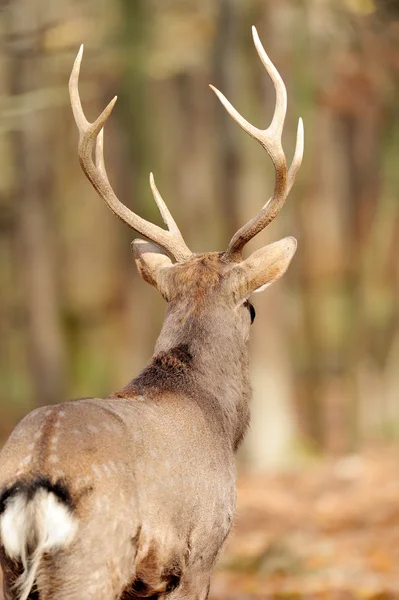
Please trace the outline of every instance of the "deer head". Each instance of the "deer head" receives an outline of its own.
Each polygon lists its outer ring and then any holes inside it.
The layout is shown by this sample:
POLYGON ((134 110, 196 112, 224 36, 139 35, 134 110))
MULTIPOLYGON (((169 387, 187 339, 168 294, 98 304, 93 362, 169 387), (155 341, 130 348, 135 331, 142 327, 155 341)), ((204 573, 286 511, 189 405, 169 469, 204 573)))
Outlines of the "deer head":
POLYGON ((302 119, 299 120, 295 153, 290 167, 288 168, 281 141, 287 106, 286 88, 281 77, 264 50, 255 28, 252 29, 253 39, 259 56, 274 85, 276 92, 276 106, 271 124, 266 130, 258 129, 243 118, 219 90, 210 86, 230 115, 248 134, 260 143, 272 159, 275 170, 275 184, 273 194, 257 214, 234 234, 225 252, 217 253, 193 254, 188 248, 178 227, 156 187, 153 174, 150 174, 150 188, 168 230, 163 229, 141 218, 119 201, 109 182, 105 167, 103 149, 103 129, 116 101, 116 96, 94 123, 89 123, 84 115, 78 91, 78 83, 83 47, 79 51, 72 72, 69 85, 72 107, 79 134, 79 159, 84 172, 96 190, 112 211, 133 229, 151 241, 136 240, 132 243, 137 266, 142 278, 156 288, 172 307, 184 303, 189 311, 206 309, 208 313, 217 306, 237 314, 241 307, 248 307, 247 299, 252 293, 261 291, 284 274, 296 250, 296 239, 289 237, 268 245, 256 251, 245 260, 242 256, 243 247, 276 217, 283 205, 293 184, 302 161, 304 140, 302 119), (205 261, 208 267, 209 280, 204 274, 202 267, 205 261))

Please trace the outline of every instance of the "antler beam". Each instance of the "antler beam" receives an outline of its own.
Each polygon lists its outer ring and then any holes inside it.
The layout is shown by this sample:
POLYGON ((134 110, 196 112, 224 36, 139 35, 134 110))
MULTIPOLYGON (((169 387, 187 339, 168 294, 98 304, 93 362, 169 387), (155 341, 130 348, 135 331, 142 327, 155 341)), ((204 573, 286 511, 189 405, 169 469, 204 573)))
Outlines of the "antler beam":
POLYGON ((231 104, 222 93, 213 86, 210 86, 234 121, 245 131, 265 148, 273 162, 275 170, 275 185, 273 195, 257 214, 247 223, 236 232, 229 244, 225 254, 229 259, 237 261, 241 260, 242 249, 254 236, 262 230, 274 219, 281 209, 293 184, 302 161, 304 144, 304 133, 302 119, 299 119, 295 152, 290 168, 287 170, 287 164, 281 141, 287 107, 287 95, 284 82, 262 46, 256 28, 252 27, 252 31, 254 43, 259 56, 274 85, 276 92, 276 104, 272 122, 266 130, 259 129, 248 122, 231 104))
POLYGON ((124 205, 116 196, 110 184, 106 171, 103 152, 103 128, 117 100, 116 95, 93 124, 87 120, 84 114, 80 98, 78 87, 80 68, 83 52, 83 46, 81 46, 73 67, 69 82, 70 99, 75 120, 79 133, 79 142, 78 151, 80 164, 85 174, 97 192, 111 210, 123 221, 140 234, 157 244, 178 261, 184 260, 190 257, 192 253, 187 246, 175 222, 155 185, 152 172, 150 176, 150 184, 153 195, 164 221, 168 228, 167 231, 140 217, 124 205), (95 162, 92 160, 95 147, 95 162))

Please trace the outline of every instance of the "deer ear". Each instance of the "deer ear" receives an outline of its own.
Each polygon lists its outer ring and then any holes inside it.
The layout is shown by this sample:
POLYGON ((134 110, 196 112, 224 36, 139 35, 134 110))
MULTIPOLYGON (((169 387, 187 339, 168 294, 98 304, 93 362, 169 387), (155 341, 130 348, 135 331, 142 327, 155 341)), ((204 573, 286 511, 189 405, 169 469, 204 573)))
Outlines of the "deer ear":
POLYGON ((136 265, 141 276, 145 281, 155 287, 162 295, 166 299, 168 299, 168 287, 167 283, 168 277, 168 270, 173 264, 168 255, 159 247, 153 243, 141 239, 137 239, 132 242, 132 247, 136 265))
POLYGON ((297 246, 296 238, 288 237, 263 247, 256 251, 245 260, 237 265, 234 269, 237 276, 236 298, 239 303, 253 293, 262 291, 283 275, 287 269, 295 253, 297 246))

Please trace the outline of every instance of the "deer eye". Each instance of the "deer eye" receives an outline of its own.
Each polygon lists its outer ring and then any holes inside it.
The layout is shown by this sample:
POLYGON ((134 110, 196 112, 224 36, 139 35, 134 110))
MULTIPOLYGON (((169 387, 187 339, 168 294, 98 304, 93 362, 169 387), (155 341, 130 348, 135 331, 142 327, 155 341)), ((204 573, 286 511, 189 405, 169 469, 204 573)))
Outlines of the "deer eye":
POLYGON ((249 304, 249 308, 251 320, 251 324, 253 324, 254 321, 256 316, 256 312, 254 307, 250 302, 249 304))
POLYGON ((256 312, 254 306, 247 300, 246 302, 245 300, 244 306, 246 306, 250 313, 251 323, 252 325, 254 321, 256 316, 256 312))

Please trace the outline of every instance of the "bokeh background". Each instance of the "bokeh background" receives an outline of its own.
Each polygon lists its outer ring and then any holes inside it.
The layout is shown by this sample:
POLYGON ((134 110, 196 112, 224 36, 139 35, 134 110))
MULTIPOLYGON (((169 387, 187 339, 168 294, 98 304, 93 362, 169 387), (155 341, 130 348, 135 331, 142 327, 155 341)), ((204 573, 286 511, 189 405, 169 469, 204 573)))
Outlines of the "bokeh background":
MULTIPOLYGON (((386 0, 0 0, 0 440, 4 440, 18 419, 33 407, 73 397, 103 395, 124 385, 147 363, 166 308, 156 293, 137 276, 129 243, 136 236, 105 207, 81 172, 77 158, 77 134, 69 103, 67 81, 79 44, 85 42, 80 92, 88 118, 94 120, 115 93, 120 97, 105 132, 105 153, 110 179, 121 200, 143 217, 162 224, 148 186, 148 171, 154 171, 158 186, 193 251, 224 250, 233 233, 265 203, 273 186, 274 174, 268 154, 233 123, 207 86, 213 82, 253 124, 268 126, 276 97, 253 46, 250 28, 255 23, 264 46, 286 82, 289 105, 283 141, 288 159, 292 157, 298 116, 304 117, 306 154, 297 181, 280 216, 248 246, 247 252, 286 235, 295 235, 300 245, 285 279, 253 299, 258 313, 251 340, 253 396, 253 423, 239 460, 246 477, 240 485, 244 516, 235 535, 247 559, 231 564, 246 584, 220 579, 214 598, 247 598, 267 592, 262 574, 296 577, 303 567, 304 523, 309 516, 308 531, 324 530, 321 541, 309 543, 323 564, 310 560, 310 570, 326 568, 320 556, 330 556, 326 540, 352 523, 366 533, 367 548, 378 548, 376 560, 355 566, 345 580, 345 565, 332 567, 332 580, 350 587, 354 571, 370 592, 393 594, 399 567, 399 475, 395 446, 399 436, 399 197, 399 1, 386 0), (382 505, 384 536, 373 527, 380 517, 369 516, 382 505)), ((343 545, 337 545, 331 555, 346 556, 343 545)), ((359 554, 362 540, 350 537, 359 554)), ((347 563, 355 553, 347 543, 347 563)))

